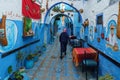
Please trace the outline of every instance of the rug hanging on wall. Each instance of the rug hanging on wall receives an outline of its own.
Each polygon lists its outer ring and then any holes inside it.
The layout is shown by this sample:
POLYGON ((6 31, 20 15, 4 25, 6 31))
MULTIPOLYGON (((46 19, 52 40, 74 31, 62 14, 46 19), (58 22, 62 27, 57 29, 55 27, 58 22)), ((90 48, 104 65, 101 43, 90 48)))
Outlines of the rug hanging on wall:
POLYGON ((33 19, 40 19, 41 17, 40 9, 40 5, 37 4, 31 0, 22 0, 22 15, 33 19))

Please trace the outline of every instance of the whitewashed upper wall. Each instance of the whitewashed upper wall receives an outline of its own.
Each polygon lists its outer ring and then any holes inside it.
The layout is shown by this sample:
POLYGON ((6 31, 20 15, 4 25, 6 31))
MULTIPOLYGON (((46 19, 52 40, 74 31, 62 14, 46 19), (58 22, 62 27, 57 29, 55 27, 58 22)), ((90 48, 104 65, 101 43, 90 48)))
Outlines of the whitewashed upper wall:
MULTIPOLYGON (((95 23, 96 17, 96 15, 103 12, 104 18, 104 25, 106 24, 107 20, 109 17, 109 16, 113 14, 113 13, 118 14, 118 3, 114 4, 115 5, 108 6, 109 4, 109 0, 102 0, 98 3, 97 4, 97 0, 89 0, 84 2, 84 3, 83 5, 83 0, 78 1, 62 0, 49 0, 48 9, 53 5, 57 3, 62 1, 67 3, 69 4, 73 3, 73 5, 77 10, 78 8, 78 10, 82 8, 84 9, 84 13, 82 14, 83 20, 86 18, 88 18, 95 23)), ((3 14, 7 15, 7 19, 20 20, 21 20, 23 16, 22 15, 22 0, 0 0, 0 16, 1 18, 3 14)), ((45 15, 47 11, 46 9, 45 12, 42 13, 41 21, 43 22, 45 17, 45 15)), ((43 0, 42 7, 45 8, 46 8, 46 1, 48 0, 43 0)), ((49 19, 48 21, 50 21, 49 19)))
MULTIPOLYGON (((13 1, 9 0, 0 0, 0 18, 2 18, 2 15, 6 15, 7 17, 7 19, 16 20, 21 20, 19 21, 23 20, 22 9, 22 0, 11 0, 13 1)), ((31 20, 34 22, 39 22, 39 20, 31 20)))
POLYGON ((0 0, 0 17, 1 19, 2 15, 6 15, 7 17, 7 19, 20 20, 22 19, 22 11, 21 13, 22 7, 22 0, 11 0, 13 1, 9 0, 0 0))
POLYGON ((94 22, 94 26, 96 26, 96 15, 101 14, 99 13, 103 13, 103 26, 107 26, 106 25, 108 21, 108 18, 113 14, 118 14, 118 2, 114 4, 109 6, 109 1, 111 0, 101 0, 101 1, 97 3, 97 0, 90 0, 86 1, 86 3, 84 5, 84 19, 88 18, 90 21, 90 22, 93 21, 94 22))
POLYGON ((115 16, 112 17, 113 14, 117 14, 118 16, 119 7, 119 3, 115 3, 115 4, 110 6, 106 9, 104 10, 104 14, 102 15, 105 15, 104 22, 104 26, 107 26, 108 20, 111 19, 115 20, 117 23, 117 18, 119 17, 115 16))

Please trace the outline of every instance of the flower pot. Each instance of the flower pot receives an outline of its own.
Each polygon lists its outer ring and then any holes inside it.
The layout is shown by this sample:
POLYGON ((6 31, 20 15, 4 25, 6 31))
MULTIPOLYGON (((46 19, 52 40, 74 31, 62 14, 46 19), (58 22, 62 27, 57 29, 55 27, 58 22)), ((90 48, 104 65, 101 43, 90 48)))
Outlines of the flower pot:
POLYGON ((13 72, 11 76, 8 76, 10 77, 6 80, 24 80, 24 76, 18 71, 14 71, 16 72, 13 72))
POLYGON ((42 51, 46 51, 46 47, 44 47, 43 46, 42 51))
POLYGON ((97 41, 100 42, 100 38, 97 38, 97 41))
POLYGON ((38 61, 39 57, 37 54, 35 57, 34 55, 33 61, 36 62, 38 61))
POLYGON ((104 39, 104 33, 101 33, 101 38, 104 39))
POLYGON ((34 64, 34 61, 32 59, 28 60, 26 58, 25 63, 25 67, 26 69, 30 69, 33 68, 34 64))

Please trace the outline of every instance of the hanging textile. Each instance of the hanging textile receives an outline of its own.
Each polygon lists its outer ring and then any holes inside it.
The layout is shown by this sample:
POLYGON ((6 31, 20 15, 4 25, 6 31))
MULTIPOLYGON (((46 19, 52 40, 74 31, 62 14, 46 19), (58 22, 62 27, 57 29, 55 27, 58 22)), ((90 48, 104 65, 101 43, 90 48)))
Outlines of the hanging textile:
POLYGON ((34 19, 40 19, 41 17, 40 9, 40 5, 37 4, 31 0, 22 0, 22 12, 23 16, 24 16, 34 19))
POLYGON ((7 38, 6 35, 6 15, 3 15, 2 17, 2 21, 0 23, 0 44, 3 46, 7 46, 8 44, 7 38))

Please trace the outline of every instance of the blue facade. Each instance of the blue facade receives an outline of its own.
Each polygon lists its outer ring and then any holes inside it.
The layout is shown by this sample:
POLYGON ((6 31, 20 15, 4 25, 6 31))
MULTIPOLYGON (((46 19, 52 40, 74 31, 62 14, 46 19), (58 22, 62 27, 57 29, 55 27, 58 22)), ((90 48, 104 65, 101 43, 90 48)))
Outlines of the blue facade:
MULTIPOLYGON (((5 46, 0 45, 0 79, 4 80, 3 79, 10 74, 8 74, 8 67, 11 65, 13 67, 13 71, 15 71, 18 69, 16 57, 17 54, 20 50, 23 54, 24 52, 24 59, 21 66, 25 65, 24 64, 24 61, 27 55, 31 53, 35 54, 36 49, 39 45, 40 48, 45 44, 43 43, 50 44, 53 42, 54 42, 54 27, 58 27, 58 33, 61 33, 64 27, 67 27, 69 35, 71 35, 71 30, 70 23, 73 24, 73 33, 77 38, 78 39, 82 39, 86 41, 84 47, 88 47, 91 46, 99 51, 99 72, 100 76, 107 74, 109 74, 113 76, 114 78, 114 80, 120 80, 120 75, 119 77, 120 71, 120 67, 112 61, 114 61, 120 64, 120 51, 115 51, 111 48, 106 45, 110 43, 109 35, 111 34, 111 30, 110 29, 112 24, 114 27, 114 34, 116 34, 117 22, 114 20, 110 20, 106 26, 103 26, 103 24, 97 24, 97 18, 96 20, 96 24, 95 28, 94 25, 90 25, 85 27, 82 26, 83 20, 81 15, 79 11, 74 7, 67 3, 63 2, 59 2, 50 7, 47 12, 44 19, 44 23, 43 24, 35 22, 32 22, 32 29, 34 33, 34 35, 33 36, 25 37, 23 35, 23 21, 17 20, 11 20, 7 19, 6 21, 7 35, 8 44, 9 45, 5 46), (65 20, 65 26, 62 26, 61 21, 61 19, 55 22, 59 26, 55 26, 54 24, 55 20, 55 17, 59 15, 60 14, 55 15, 51 20, 52 21, 49 20, 50 18, 50 12, 53 7, 60 4, 61 3, 62 3, 66 5, 67 10, 74 10, 77 12, 73 12, 73 16, 71 17, 65 14, 62 14, 66 17, 65 20), (6 54, 8 52, 14 51, 12 50, 16 50, 15 51, 8 55, 2 58, 2 55, 6 54), (29 44, 31 45, 28 46, 25 46, 25 45, 29 44), (103 33, 104 35, 104 36, 102 35, 103 33), (33 43, 34 44, 32 44, 29 43, 33 43), (20 47, 22 47, 24 48, 20 48, 20 47), (96 27, 96 32, 95 30, 96 27), (36 42, 34 43, 32 42, 36 42), (24 45, 25 47, 23 47, 24 45)), ((116 36, 116 42, 118 46, 118 49, 120 49, 120 41, 116 36)), ((95 16, 97 17, 101 15, 102 15, 104 19, 103 13, 95 16)))
MULTIPOLYGON (((106 74, 109 74, 113 76, 114 78, 114 80, 119 80, 120 78, 118 74, 119 74, 120 68, 118 65, 117 67, 117 63, 115 65, 114 62, 109 59, 110 58, 115 61, 115 62, 119 62, 118 63, 120 62, 120 58, 118 57, 120 57, 119 53, 119 49, 118 51, 115 51, 111 48, 107 46, 108 41, 107 43, 106 38, 107 36, 108 38, 108 34, 105 35, 106 31, 105 33, 106 30, 105 29, 107 28, 103 27, 101 26, 103 25, 98 25, 96 26, 97 30, 98 31, 94 32, 93 37, 94 35, 94 39, 91 41, 89 37, 91 37, 86 34, 86 32, 87 34, 89 30, 85 30, 86 37, 87 35, 88 37, 88 44, 89 44, 95 48, 99 51, 100 51, 99 56, 99 75, 102 76, 106 74), (105 37, 104 35, 104 38, 102 38, 101 33, 104 33, 105 37), (98 38, 100 38, 100 41, 98 41, 98 38), (103 56, 106 55, 107 57, 103 56), (102 52, 103 55, 101 55, 102 52), (107 58, 108 56, 109 58, 107 58)), ((114 22, 112 19, 113 23, 114 23, 114 22)), ((110 27, 109 24, 108 27, 110 27)), ((86 27, 89 28, 91 27, 86 27)), ((107 34, 109 31, 108 29, 108 31, 107 34)), ((111 21, 110 22, 111 24, 111 21)), ((119 40, 118 41, 119 43, 119 40)))
MULTIPOLYGON (((17 55, 18 51, 22 51, 20 52, 24 53, 24 60, 25 58, 28 54, 36 52, 35 51, 37 46, 41 47, 43 44, 44 38, 44 34, 43 36, 44 31, 42 26, 44 26, 44 24, 41 24, 33 22, 32 25, 33 30, 34 34, 34 36, 28 37, 23 37, 23 22, 21 21, 13 21, 17 26, 18 33, 14 34, 17 36, 17 39, 14 46, 12 46, 12 48, 9 49, 9 47, 4 50, 4 52, 0 53, 2 57, 2 54, 4 54, 9 51, 16 49, 28 44, 37 40, 41 40, 40 41, 30 45, 30 46, 25 47, 17 51, 17 50, 13 53, 12 53, 9 55, 3 58, 0 58, 0 67, 1 65, 0 70, 0 78, 3 79, 8 75, 9 75, 8 72, 8 67, 11 65, 13 67, 13 71, 16 71, 17 67, 16 53, 17 55)), ((9 43, 8 44, 8 46, 11 46, 9 43)), ((11 42, 9 40, 8 42, 11 42)), ((1 49, 2 51, 2 46, 1 49)), ((13 27, 15 27, 14 25, 13 27)), ((12 34, 12 32, 10 33, 12 34)), ((10 36, 12 37, 12 35, 10 36)), ((10 43, 11 44, 13 43, 10 43)))

